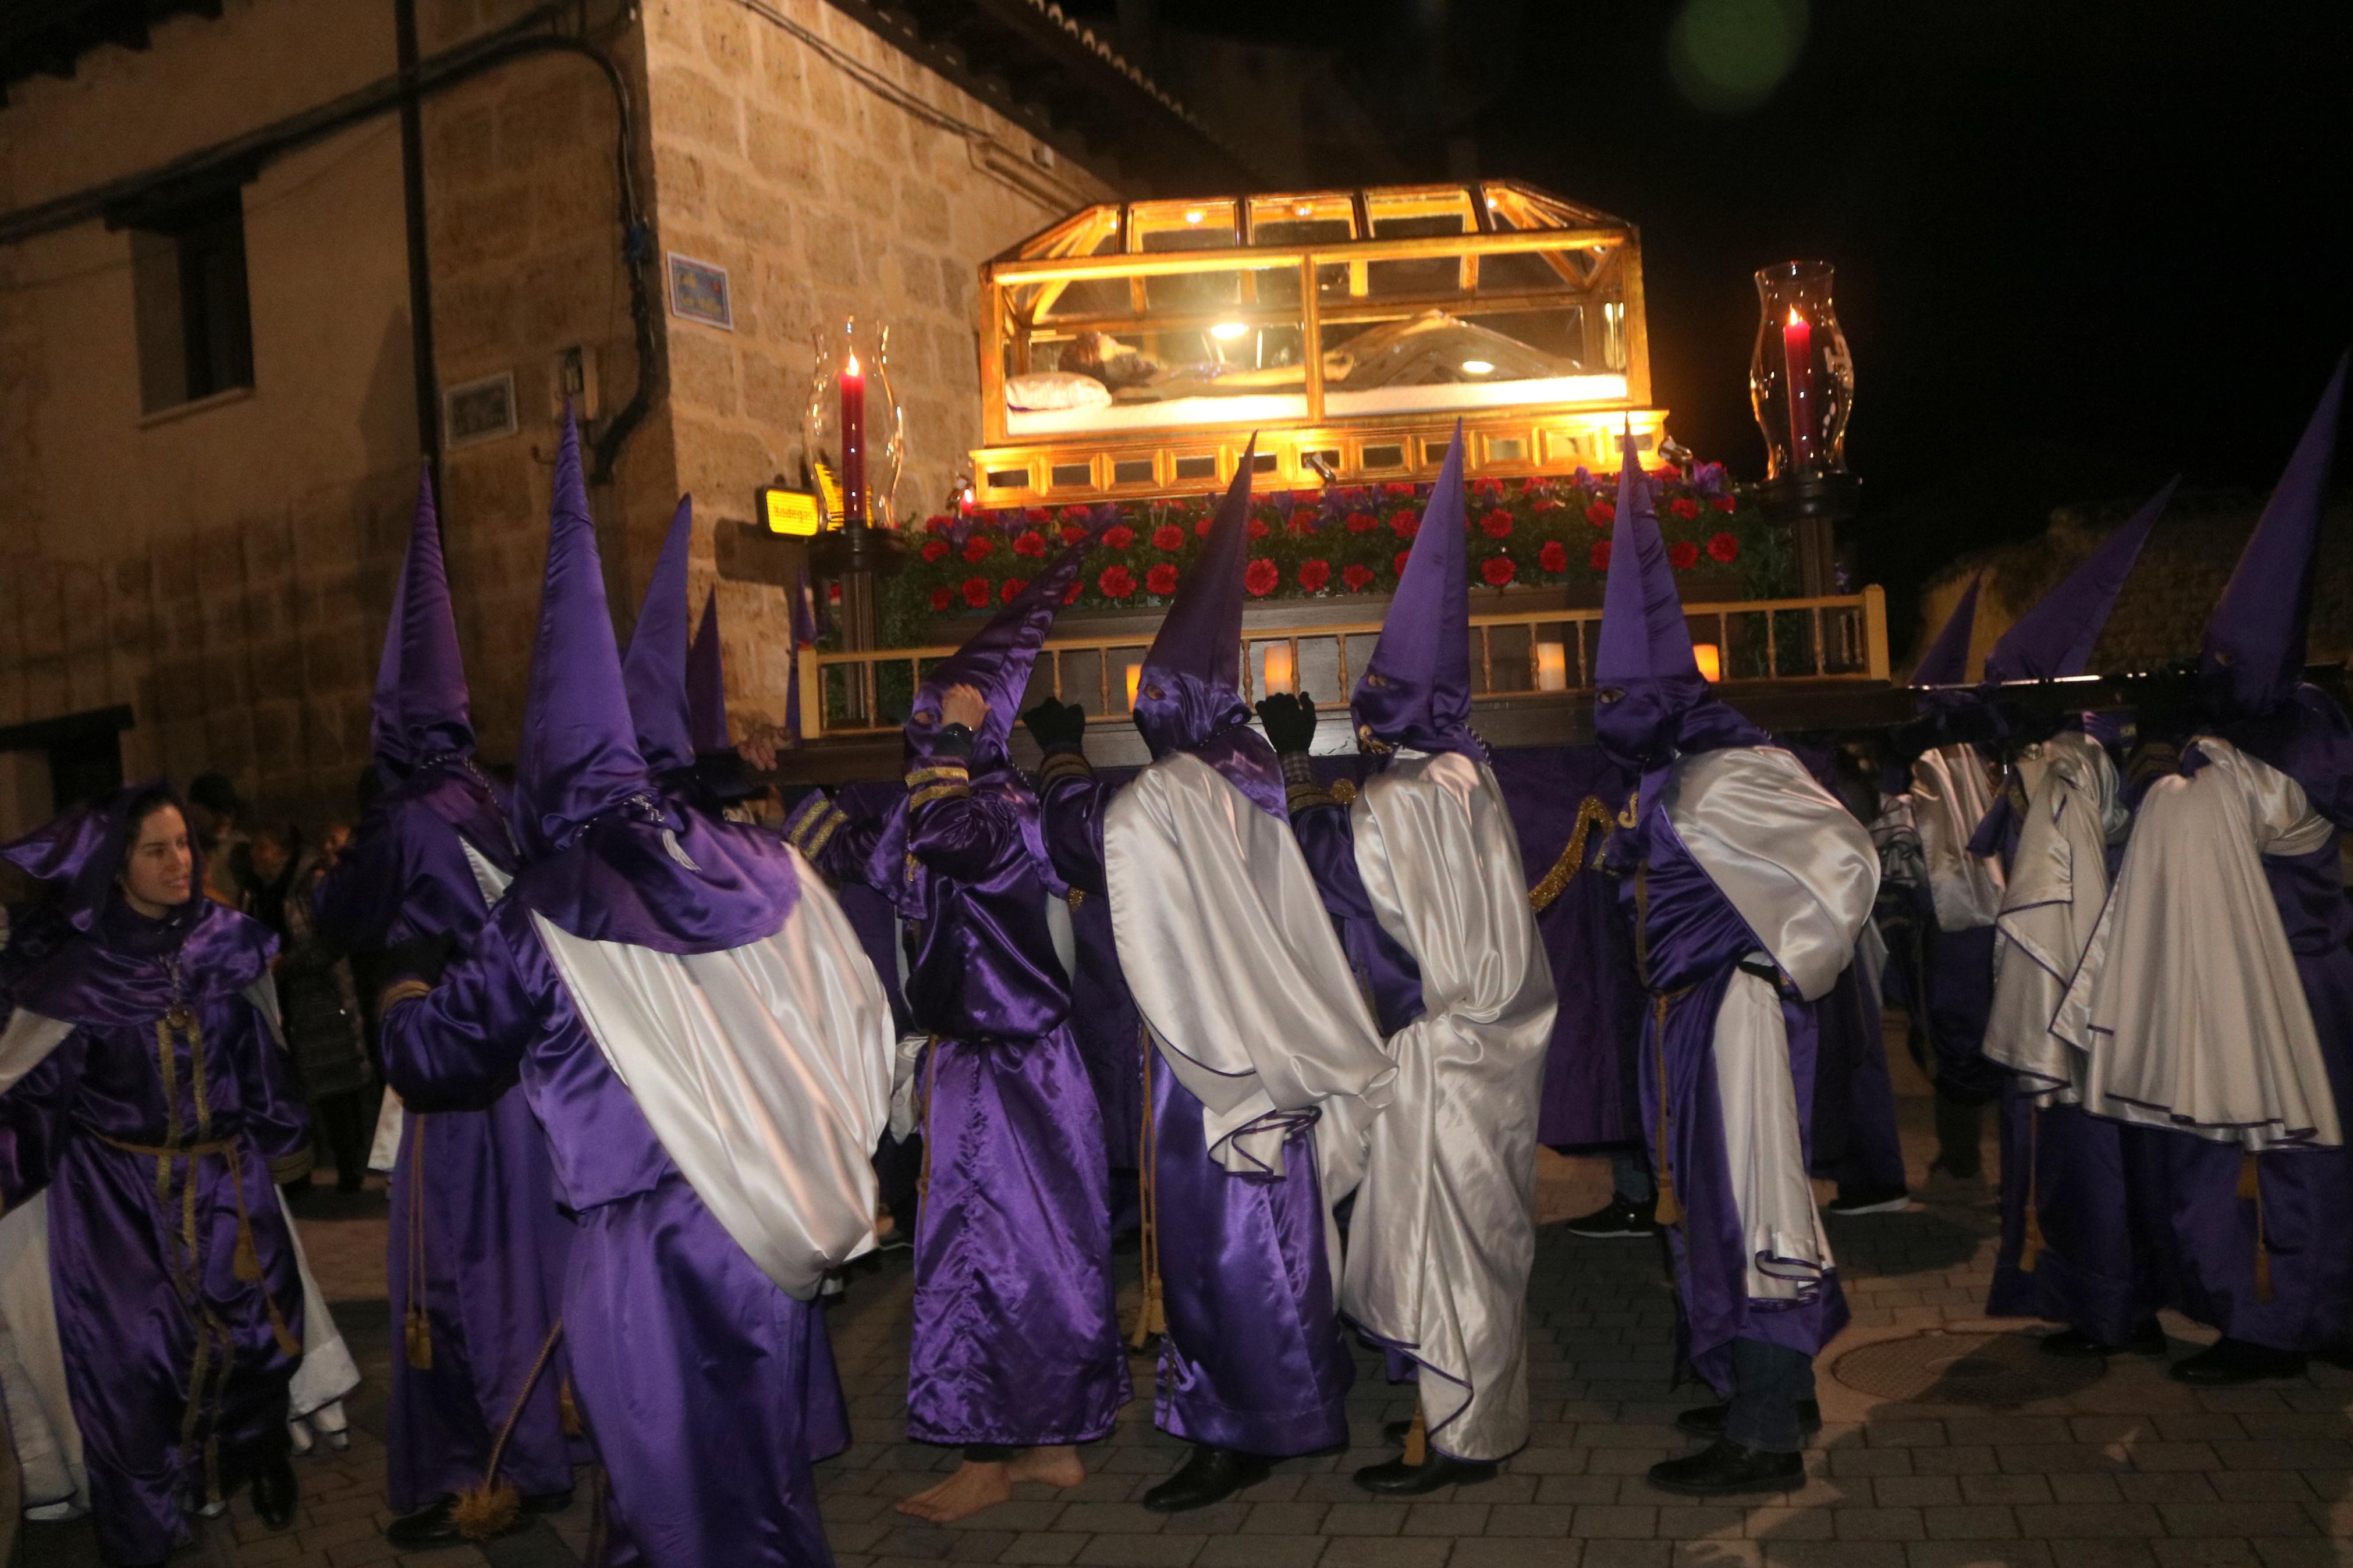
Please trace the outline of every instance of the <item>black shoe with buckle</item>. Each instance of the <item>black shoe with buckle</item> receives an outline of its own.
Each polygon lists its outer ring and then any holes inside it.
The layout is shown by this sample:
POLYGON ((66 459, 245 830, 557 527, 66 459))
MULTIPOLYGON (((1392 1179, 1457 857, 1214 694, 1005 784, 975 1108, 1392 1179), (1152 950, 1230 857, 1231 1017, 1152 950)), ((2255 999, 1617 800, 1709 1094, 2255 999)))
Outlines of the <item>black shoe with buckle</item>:
POLYGON ((1825 1205, 1825 1213, 1844 1217, 1904 1212, 1911 1207, 1908 1191, 1902 1186, 1861 1188, 1842 1185, 1832 1202, 1825 1205))
MULTIPOLYGON (((1685 1410, 1675 1417, 1675 1426, 1685 1434, 1713 1441, 1722 1437, 1728 1408, 1725 1404, 1685 1410)), ((1795 1409, 1801 1433, 1809 1436, 1819 1432, 1823 1425, 1818 1400, 1809 1399, 1797 1402, 1795 1409)))
POLYGON ((1611 1239, 1649 1237, 1656 1234, 1656 1199, 1640 1203, 1614 1193, 1609 1204, 1598 1210, 1565 1222, 1565 1228, 1572 1235, 1593 1238, 1611 1239))
POLYGON ((1198 1443, 1181 1468, 1171 1478, 1146 1492, 1140 1501, 1148 1510, 1164 1513, 1180 1512, 1212 1505, 1268 1477, 1272 1462, 1265 1458, 1198 1443))
POLYGON ((1448 1485, 1471 1485, 1493 1479, 1500 1471, 1496 1463, 1467 1461, 1433 1451, 1428 1453, 1422 1465, 1411 1465, 1402 1458, 1360 1468, 1353 1476, 1356 1486, 1385 1496, 1418 1496, 1448 1485))
POLYGON ((1752 1448, 1728 1438, 1720 1437, 1707 1448, 1689 1456, 1654 1465, 1647 1474, 1651 1486, 1675 1494, 1704 1497, 1746 1493, 1787 1491, 1803 1486, 1806 1478, 1802 1453, 1776 1453, 1752 1448))
POLYGON ((258 1464, 251 1479, 251 1501, 257 1516, 271 1531, 284 1531, 293 1522, 299 1498, 299 1485, 291 1465, 289 1449, 282 1447, 258 1464))
POLYGON ((2070 1359, 2092 1359, 2128 1353, 2147 1357, 2163 1357, 2168 1348, 2162 1329, 2154 1319, 2138 1325, 2125 1342, 2109 1344, 2094 1339, 2086 1332, 2070 1328, 2043 1336, 2038 1342, 2038 1349, 2045 1353, 2070 1359))
POLYGON ((2173 1379, 2197 1386, 2232 1386, 2256 1382, 2295 1378, 2305 1373, 2307 1357, 2301 1352, 2284 1351, 2225 1337, 2203 1351, 2173 1364, 2168 1369, 2173 1379))

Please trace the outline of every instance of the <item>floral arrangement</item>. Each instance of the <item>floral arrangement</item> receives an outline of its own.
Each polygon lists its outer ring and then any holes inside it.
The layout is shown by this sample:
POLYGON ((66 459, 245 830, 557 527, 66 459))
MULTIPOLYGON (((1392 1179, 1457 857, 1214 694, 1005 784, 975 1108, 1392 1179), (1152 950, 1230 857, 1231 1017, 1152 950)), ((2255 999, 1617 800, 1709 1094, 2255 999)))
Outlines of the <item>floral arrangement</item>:
MULTIPOLYGON (((1050 509, 976 510, 931 518, 911 535, 907 568, 878 587, 881 639, 891 647, 959 640, 963 633, 935 621, 986 615, 1011 597, 1069 543, 1108 521, 1068 604, 1099 610, 1166 605, 1200 553, 1219 497, 1050 509)), ((1253 599, 1287 600, 1388 593, 1395 588, 1428 501, 1429 486, 1391 484, 1268 494, 1252 501, 1245 587, 1253 599)), ((1619 478, 1579 468, 1569 476, 1470 481, 1466 521, 1472 590, 1598 584, 1607 576, 1619 478)), ((1702 463, 1686 472, 1670 465, 1646 474, 1672 565, 1680 573, 1707 568, 1737 577, 1746 598, 1776 597, 1795 591, 1795 553, 1786 533, 1766 522, 1750 492, 1729 482, 1720 465, 1702 463)))

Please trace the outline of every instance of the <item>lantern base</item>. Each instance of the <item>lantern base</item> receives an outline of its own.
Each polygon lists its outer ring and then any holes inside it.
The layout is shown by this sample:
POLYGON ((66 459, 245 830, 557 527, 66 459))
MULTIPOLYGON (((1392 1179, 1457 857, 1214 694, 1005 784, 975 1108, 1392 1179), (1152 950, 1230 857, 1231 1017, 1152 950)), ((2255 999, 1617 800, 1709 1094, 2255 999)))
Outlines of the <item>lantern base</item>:
POLYGON ((904 566, 908 547, 900 531, 859 524, 828 531, 811 542, 809 559, 813 572, 828 578, 840 578, 854 574, 867 574, 879 577, 895 576, 904 566))
POLYGON ((1861 482, 1854 475, 1841 471, 1786 475, 1762 481, 1757 489, 1760 507, 1769 521, 1784 524, 1816 519, 1835 522, 1852 517, 1858 509, 1861 482))

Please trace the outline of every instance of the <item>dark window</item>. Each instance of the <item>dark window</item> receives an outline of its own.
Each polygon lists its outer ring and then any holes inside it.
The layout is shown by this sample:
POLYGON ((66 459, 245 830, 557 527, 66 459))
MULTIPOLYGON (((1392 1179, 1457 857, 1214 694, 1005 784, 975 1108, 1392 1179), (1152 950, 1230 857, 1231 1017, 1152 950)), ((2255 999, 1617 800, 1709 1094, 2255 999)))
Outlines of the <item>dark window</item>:
POLYGON ((132 232, 133 283, 143 408, 152 413, 254 383, 241 193, 235 189, 165 210, 142 214, 132 232))

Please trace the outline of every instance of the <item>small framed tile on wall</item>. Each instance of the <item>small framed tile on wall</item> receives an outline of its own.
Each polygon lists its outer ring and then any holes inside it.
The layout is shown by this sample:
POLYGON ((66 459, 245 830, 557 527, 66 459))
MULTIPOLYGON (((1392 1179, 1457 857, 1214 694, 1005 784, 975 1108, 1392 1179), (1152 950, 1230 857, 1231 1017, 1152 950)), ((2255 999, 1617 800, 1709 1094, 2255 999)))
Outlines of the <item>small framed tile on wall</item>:
POLYGON ((443 394, 443 426, 446 444, 452 450, 514 435, 518 428, 514 375, 511 370, 446 387, 443 394))
POLYGON ((674 315, 733 331, 733 325, 728 271, 723 268, 675 253, 668 253, 667 260, 670 310, 674 315))

